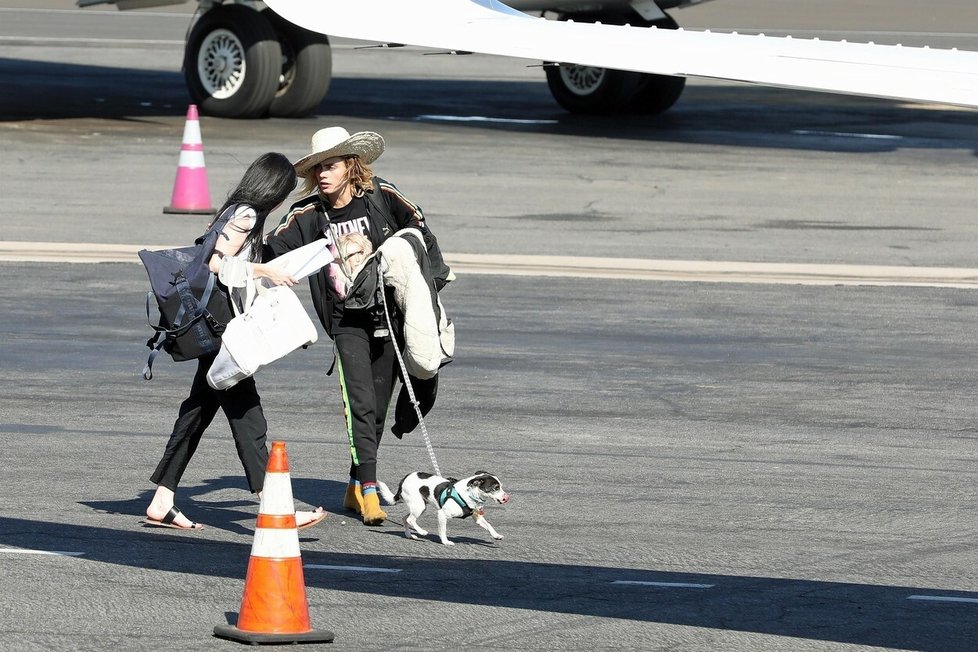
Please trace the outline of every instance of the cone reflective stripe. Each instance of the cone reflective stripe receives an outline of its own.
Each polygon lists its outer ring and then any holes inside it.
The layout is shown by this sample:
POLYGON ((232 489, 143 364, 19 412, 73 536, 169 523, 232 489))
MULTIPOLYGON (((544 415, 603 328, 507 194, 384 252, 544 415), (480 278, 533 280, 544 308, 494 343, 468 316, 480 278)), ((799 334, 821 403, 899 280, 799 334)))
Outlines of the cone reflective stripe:
POLYGON ((211 206, 197 105, 190 105, 187 113, 180 155, 170 205, 163 209, 163 213, 196 214, 212 214, 216 212, 211 206))
POLYGON ((311 629, 287 456, 284 442, 273 442, 268 463, 237 626, 221 625, 214 628, 215 636, 248 643, 325 642, 333 641, 333 632, 311 629))
POLYGON ((286 558, 299 557, 300 553, 290 475, 287 465, 287 457, 284 445, 280 442, 274 442, 267 466, 252 551, 252 558, 286 558))

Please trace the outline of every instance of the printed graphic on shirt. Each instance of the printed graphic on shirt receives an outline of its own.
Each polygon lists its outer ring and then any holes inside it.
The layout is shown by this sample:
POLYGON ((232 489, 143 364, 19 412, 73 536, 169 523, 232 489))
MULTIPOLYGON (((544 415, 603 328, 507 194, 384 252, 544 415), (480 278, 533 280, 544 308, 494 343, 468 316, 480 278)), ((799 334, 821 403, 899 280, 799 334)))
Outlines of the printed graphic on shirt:
POLYGON ((328 227, 324 231, 328 244, 331 246, 335 244, 333 240, 333 232, 338 236, 342 236, 352 234, 361 234, 369 237, 370 226, 368 217, 365 215, 361 217, 341 222, 335 222, 331 221, 328 227))
POLYGON ((330 222, 324 229, 324 235, 327 242, 327 246, 334 258, 334 262, 327 265, 327 275, 331 287, 340 300, 345 299, 351 285, 364 261, 373 251, 373 246, 369 238, 370 224, 366 214, 350 219, 346 218, 356 210, 357 214, 364 211, 358 200, 337 211, 330 211, 330 222))
POLYGON ((333 290, 340 299, 346 298, 354 281, 363 265, 373 252, 373 246, 370 240, 363 234, 354 232, 339 236, 337 244, 328 246, 336 262, 330 263, 327 268, 327 274, 333 290))

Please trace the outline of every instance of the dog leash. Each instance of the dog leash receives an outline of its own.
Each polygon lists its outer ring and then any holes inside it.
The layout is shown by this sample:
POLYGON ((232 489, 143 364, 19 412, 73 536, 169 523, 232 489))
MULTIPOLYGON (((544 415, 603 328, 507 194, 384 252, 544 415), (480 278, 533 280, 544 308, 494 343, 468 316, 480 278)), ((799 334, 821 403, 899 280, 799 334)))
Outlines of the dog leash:
POLYGON ((424 442, 434 470, 437 475, 441 474, 420 407, 419 403, 416 398, 410 378, 395 336, 388 304, 381 265, 377 264, 378 282, 389 332, 402 375, 402 379, 412 405, 418 418, 424 442))

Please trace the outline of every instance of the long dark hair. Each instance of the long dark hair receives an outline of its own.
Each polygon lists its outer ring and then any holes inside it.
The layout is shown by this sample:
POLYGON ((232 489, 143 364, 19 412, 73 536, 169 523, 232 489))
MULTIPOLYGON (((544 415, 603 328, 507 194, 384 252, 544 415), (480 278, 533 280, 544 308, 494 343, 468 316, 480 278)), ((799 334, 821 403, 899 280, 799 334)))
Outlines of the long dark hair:
POLYGON ((246 238, 246 244, 251 244, 252 257, 260 256, 265 221, 269 213, 284 201, 296 187, 297 179, 293 165, 285 155, 275 152, 270 152, 261 155, 248 167, 238 184, 229 194, 218 215, 233 204, 244 204, 253 208, 258 216, 254 227, 246 238))

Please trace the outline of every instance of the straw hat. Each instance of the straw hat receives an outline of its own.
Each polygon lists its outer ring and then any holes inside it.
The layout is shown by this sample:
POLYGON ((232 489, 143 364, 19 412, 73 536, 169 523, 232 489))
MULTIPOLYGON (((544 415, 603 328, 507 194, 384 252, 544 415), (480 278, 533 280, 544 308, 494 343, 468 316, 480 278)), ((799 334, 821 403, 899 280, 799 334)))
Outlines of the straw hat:
POLYGON ((366 131, 356 133, 351 136, 347 130, 341 127, 330 127, 319 130, 313 134, 311 142, 311 153, 294 163, 294 167, 298 176, 304 176, 313 167, 324 160, 335 157, 358 156, 364 164, 369 164, 379 158, 384 151, 385 145, 383 138, 378 133, 366 131))

